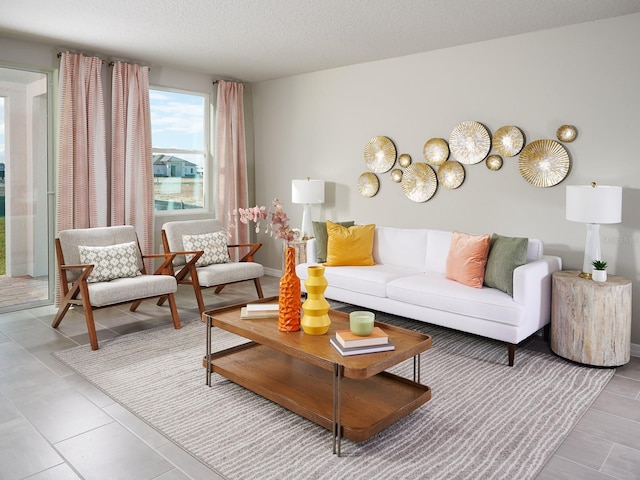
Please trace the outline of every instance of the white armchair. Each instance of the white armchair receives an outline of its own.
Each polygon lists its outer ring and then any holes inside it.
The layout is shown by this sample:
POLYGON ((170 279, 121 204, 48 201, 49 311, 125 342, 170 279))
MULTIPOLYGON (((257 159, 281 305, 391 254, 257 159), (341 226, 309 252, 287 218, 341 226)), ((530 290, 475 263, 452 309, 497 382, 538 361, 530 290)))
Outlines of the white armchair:
POLYGON ((260 278, 264 275, 264 269, 262 265, 254 261, 253 256, 263 244, 257 243, 227 245, 227 234, 223 229, 220 221, 214 219, 167 222, 162 227, 162 240, 165 252, 174 254, 173 265, 175 276, 179 284, 189 284, 193 287, 200 314, 204 312, 205 308, 202 292, 203 288, 214 287, 217 294, 228 284, 252 280, 255 286, 258 298, 264 298, 260 282, 260 278), (238 250, 242 256, 239 261, 230 261, 229 252, 231 248, 238 250))
POLYGON ((144 299, 158 297, 165 297, 169 300, 173 324, 176 329, 180 329, 180 321, 174 296, 178 286, 170 264, 175 255, 169 254, 142 255, 133 225, 108 227, 67 230, 61 231, 55 241, 61 292, 61 299, 58 311, 52 323, 52 328, 57 328, 72 305, 81 305, 84 310, 91 347, 94 351, 98 349, 98 343, 93 314, 94 309, 112 305, 133 302, 130 308, 133 312, 144 299), (160 258, 165 259, 154 274, 146 274, 143 259, 160 258))

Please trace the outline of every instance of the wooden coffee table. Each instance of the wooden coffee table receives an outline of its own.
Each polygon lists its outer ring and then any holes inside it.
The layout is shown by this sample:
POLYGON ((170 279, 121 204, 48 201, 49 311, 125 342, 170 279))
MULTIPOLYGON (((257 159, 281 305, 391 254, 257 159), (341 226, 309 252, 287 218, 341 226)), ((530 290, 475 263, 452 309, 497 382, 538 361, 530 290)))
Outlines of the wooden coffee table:
MULTIPOLYGON (((340 456, 342 437, 358 442, 369 438, 421 406, 431 398, 431 388, 420 383, 420 354, 432 346, 431 336, 382 323, 376 322, 388 335, 395 347, 393 351, 343 357, 328 342, 336 330, 349 329, 349 316, 345 313, 331 310, 329 314, 332 324, 327 334, 318 336, 308 335, 303 332, 284 333, 277 330, 277 318, 240 319, 240 311, 243 304, 203 312, 202 319, 207 325, 206 354, 203 363, 207 371, 207 384, 211 387, 211 376, 214 372, 324 427, 333 432, 333 453, 340 456), (214 326, 246 338, 250 342, 218 352, 212 353, 211 343, 214 326), (385 370, 413 357, 413 381, 385 371, 385 370)), ((261 300, 265 302, 277 302, 277 296, 261 300)))

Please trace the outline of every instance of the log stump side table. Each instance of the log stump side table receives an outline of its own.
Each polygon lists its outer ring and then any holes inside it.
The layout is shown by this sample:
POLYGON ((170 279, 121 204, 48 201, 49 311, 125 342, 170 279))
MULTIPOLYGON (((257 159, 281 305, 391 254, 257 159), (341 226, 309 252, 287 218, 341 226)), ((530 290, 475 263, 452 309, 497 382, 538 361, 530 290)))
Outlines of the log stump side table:
POLYGON ((609 275, 606 282, 597 282, 579 277, 578 271, 561 271, 553 273, 552 278, 551 346, 551 350, 562 357, 576 362, 592 366, 613 367, 624 365, 630 361, 631 312, 631 282, 620 276, 609 275))

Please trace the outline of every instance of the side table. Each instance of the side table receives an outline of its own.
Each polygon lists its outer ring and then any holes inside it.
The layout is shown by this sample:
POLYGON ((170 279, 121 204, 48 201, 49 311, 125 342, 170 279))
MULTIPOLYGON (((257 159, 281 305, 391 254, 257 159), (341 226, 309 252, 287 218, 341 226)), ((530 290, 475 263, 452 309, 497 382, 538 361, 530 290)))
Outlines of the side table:
POLYGON ((610 275, 605 283, 579 277, 579 271, 560 271, 552 274, 551 348, 553 352, 564 358, 587 365, 606 367, 622 366, 630 361, 631 313, 631 282, 623 277, 610 275))

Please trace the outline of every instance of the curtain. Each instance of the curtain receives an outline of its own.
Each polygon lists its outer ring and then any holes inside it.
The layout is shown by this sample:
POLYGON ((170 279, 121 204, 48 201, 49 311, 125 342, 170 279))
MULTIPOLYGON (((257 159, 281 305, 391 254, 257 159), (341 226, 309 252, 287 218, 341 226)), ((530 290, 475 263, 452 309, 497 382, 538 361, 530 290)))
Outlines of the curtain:
POLYGON ((143 254, 153 254, 153 223, 154 217, 152 151, 149 97, 148 67, 120 62, 115 62, 113 66, 112 91, 112 174, 111 225, 133 225, 136 230, 143 254))
POLYGON ((217 198, 217 216, 229 231, 231 243, 247 243, 249 239, 249 226, 236 221, 230 228, 227 221, 229 213, 240 207, 244 208, 248 207, 248 188, 246 156, 243 92, 244 88, 243 84, 233 82, 219 81, 217 92, 216 128, 217 198))
POLYGON ((75 228, 83 228, 107 226, 108 218, 108 192, 104 103, 101 76, 102 60, 98 57, 84 57, 83 55, 64 52, 61 56, 59 79, 59 141, 56 210, 57 231, 75 228))

